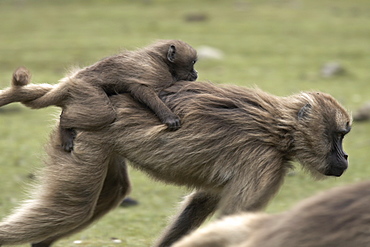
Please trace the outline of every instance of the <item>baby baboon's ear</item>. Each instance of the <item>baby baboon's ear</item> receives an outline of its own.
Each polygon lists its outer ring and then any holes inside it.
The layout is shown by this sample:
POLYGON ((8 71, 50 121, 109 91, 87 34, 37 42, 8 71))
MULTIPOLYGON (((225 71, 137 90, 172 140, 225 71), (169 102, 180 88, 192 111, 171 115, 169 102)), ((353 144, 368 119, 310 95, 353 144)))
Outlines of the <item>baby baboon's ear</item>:
POLYGON ((311 104, 308 103, 300 109, 298 113, 298 120, 300 120, 305 119, 308 115, 312 107, 311 104))
POLYGON ((174 45, 170 45, 169 49, 168 50, 167 57, 169 61, 173 63, 175 60, 176 51, 176 47, 174 45))

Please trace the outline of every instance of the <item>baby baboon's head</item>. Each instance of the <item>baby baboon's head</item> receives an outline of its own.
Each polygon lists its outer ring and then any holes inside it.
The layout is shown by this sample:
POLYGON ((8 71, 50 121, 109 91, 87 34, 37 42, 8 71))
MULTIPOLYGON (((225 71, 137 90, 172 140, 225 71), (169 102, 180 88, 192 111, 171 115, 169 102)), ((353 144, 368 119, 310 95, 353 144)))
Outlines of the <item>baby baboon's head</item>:
POLYGON ((169 67, 170 71, 172 75, 175 79, 175 81, 187 80, 188 81, 195 81, 197 78, 197 72, 194 68, 194 64, 196 63, 197 59, 197 54, 196 50, 186 43, 182 41, 176 40, 160 40, 153 44, 149 49, 153 49, 165 60, 169 67))

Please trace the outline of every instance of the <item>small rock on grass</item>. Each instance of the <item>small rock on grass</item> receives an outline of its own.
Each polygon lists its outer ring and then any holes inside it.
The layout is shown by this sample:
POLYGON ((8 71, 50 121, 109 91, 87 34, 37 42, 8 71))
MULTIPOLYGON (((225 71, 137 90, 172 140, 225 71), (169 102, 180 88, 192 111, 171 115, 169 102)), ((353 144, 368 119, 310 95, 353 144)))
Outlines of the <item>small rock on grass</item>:
POLYGON ((369 121, 370 119, 370 102, 367 102, 361 107, 353 114, 353 120, 356 121, 369 121))

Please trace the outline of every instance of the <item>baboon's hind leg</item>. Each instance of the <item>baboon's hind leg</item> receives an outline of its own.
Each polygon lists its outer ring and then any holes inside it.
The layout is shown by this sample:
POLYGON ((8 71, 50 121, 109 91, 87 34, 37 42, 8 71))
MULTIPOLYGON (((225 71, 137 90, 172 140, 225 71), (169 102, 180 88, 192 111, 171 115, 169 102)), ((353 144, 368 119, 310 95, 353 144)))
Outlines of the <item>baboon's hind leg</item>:
POLYGON ((51 136, 51 142, 47 148, 48 159, 46 161, 46 166, 40 178, 40 184, 36 187, 31 199, 27 201, 22 205, 12 214, 7 218, 0 222, 0 244, 9 245, 38 242, 48 239, 60 233, 64 233, 79 226, 88 221, 93 217, 96 205, 100 195, 108 169, 108 157, 103 155, 110 152, 104 152, 99 144, 89 143, 81 152, 67 153, 60 149, 59 136, 59 131, 54 131, 54 135, 51 136))
POLYGON ((116 155, 112 155, 109 164, 107 175, 105 179, 104 184, 98 199, 97 204, 95 208, 93 216, 87 221, 83 224, 62 234, 60 234, 38 243, 32 244, 32 247, 49 247, 53 243, 59 239, 67 236, 79 231, 86 227, 94 221, 98 219, 107 213, 114 208, 129 194, 130 190, 130 184, 125 161, 123 157, 116 155))

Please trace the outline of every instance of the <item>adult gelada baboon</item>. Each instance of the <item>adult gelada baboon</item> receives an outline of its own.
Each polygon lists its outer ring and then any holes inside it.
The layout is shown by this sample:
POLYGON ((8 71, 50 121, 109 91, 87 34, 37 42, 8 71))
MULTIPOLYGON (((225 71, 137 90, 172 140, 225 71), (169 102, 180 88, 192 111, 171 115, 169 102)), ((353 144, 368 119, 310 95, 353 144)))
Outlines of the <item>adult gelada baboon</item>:
POLYGON ((351 246, 362 247, 370 247, 370 182, 368 181, 352 185, 334 188, 302 201, 290 210, 280 214, 272 215, 257 213, 243 214, 227 217, 204 228, 196 231, 173 245, 173 247, 206 247, 210 246, 221 247, 340 247, 347 247, 351 246))
MULTIPOLYGON (((113 95, 110 99, 117 112, 117 118, 114 123, 95 131, 78 131, 75 141, 75 148, 72 153, 62 152, 58 144, 58 133, 51 136, 52 144, 47 151, 49 156, 48 166, 41 177, 41 181, 46 181, 36 191, 31 203, 27 203, 7 219, 0 223, 0 244, 13 244, 29 242, 40 242, 36 246, 48 246, 57 239, 81 229, 111 209, 113 203, 122 199, 129 189, 128 179, 123 167, 125 159, 131 161, 132 166, 161 181, 172 184, 186 186, 195 190, 185 200, 179 213, 154 246, 169 246, 186 234, 195 229, 209 216, 218 210, 222 216, 245 211, 256 211, 262 209, 279 189, 292 160, 296 160, 316 177, 329 176, 341 176, 348 166, 347 156, 342 147, 343 136, 350 131, 351 118, 344 108, 331 96, 318 92, 301 93, 286 97, 273 96, 258 89, 250 89, 234 86, 217 86, 211 83, 189 82, 178 82, 162 92, 160 97, 169 108, 182 119, 182 128, 174 132, 166 131, 166 127, 145 107, 134 100, 129 94, 113 95), (110 171, 122 171, 119 176, 110 171), (63 164, 71 165, 64 168, 63 164)), ((42 86, 36 85, 28 85, 30 89, 42 86)))
MULTIPOLYGON (((4 95, 0 102, 0 106, 15 101, 21 101, 31 108, 40 108, 52 105, 62 106, 63 110, 60 120, 61 142, 64 149, 69 152, 73 149, 73 141, 75 134, 75 129, 95 130, 113 122, 116 117, 115 111, 107 95, 129 92, 135 99, 143 103, 152 110, 161 121, 168 126, 170 130, 177 130, 181 125, 179 117, 170 110, 158 97, 159 92, 180 80, 193 81, 197 79, 197 71, 193 68, 197 58, 196 50, 186 43, 178 40, 160 40, 145 48, 134 51, 125 51, 113 56, 107 57, 90 66, 75 71, 66 77, 54 88, 41 97, 32 100, 28 94, 23 100, 18 95, 24 96, 21 89, 28 77, 19 77, 19 85, 13 82, 13 87, 8 90, 10 95, 4 95)), ((29 75, 23 67, 15 76, 25 73, 29 75)))

